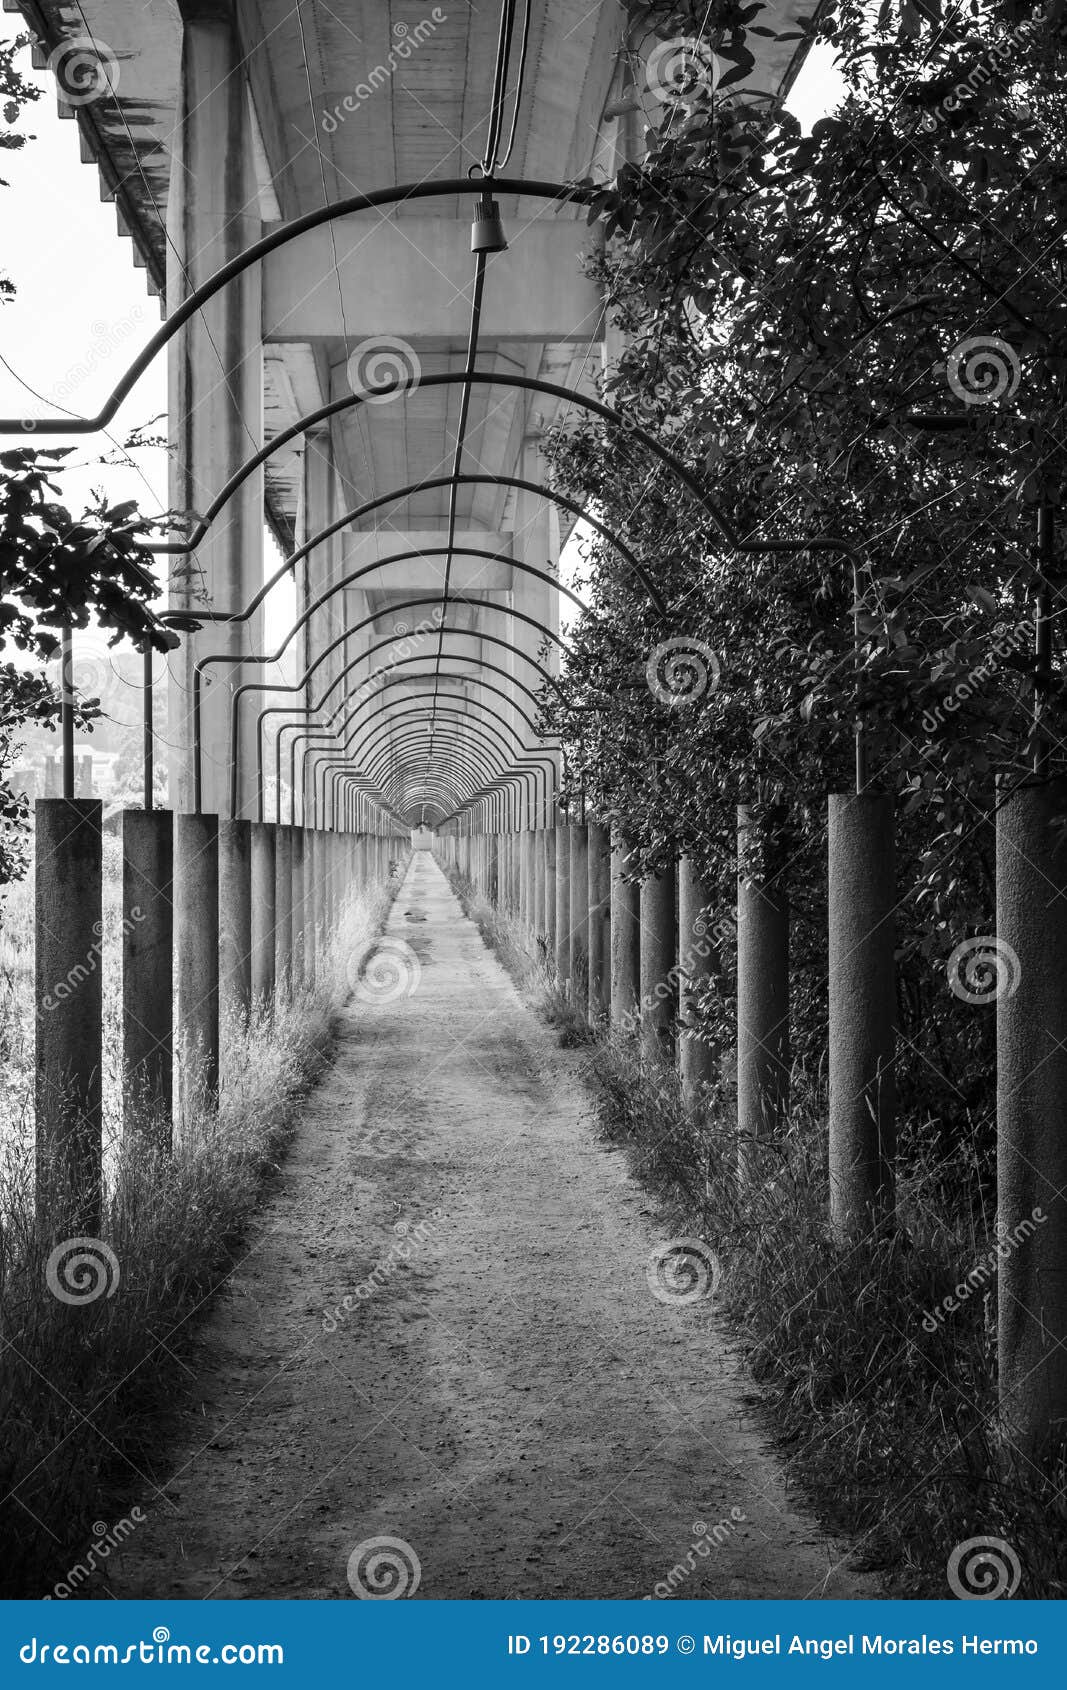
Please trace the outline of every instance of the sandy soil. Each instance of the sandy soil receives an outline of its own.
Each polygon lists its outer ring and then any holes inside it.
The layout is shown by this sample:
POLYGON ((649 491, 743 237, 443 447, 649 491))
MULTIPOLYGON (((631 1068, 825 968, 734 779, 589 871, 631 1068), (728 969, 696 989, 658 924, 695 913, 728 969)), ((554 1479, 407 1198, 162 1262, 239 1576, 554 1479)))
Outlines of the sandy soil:
POLYGON ((678 1597, 845 1597, 875 1594, 787 1492, 782 1470, 751 1410, 751 1389, 706 1300, 675 1307, 651 1295, 645 1266, 663 1237, 649 1199, 629 1176, 622 1155, 595 1140, 577 1067, 521 1000, 427 853, 416 853, 384 934, 384 962, 346 1014, 336 1064, 311 1100, 287 1162, 247 1241, 247 1254, 195 1341, 196 1411, 183 1417, 164 1494, 140 1498, 147 1519, 108 1563, 108 1587, 115 1596, 351 1598, 348 1564, 357 1546, 385 1536, 404 1545, 353 1576, 424 1597, 642 1597, 669 1578, 678 1597), (418 956, 419 981, 403 952, 395 969, 389 955, 400 941, 418 956))

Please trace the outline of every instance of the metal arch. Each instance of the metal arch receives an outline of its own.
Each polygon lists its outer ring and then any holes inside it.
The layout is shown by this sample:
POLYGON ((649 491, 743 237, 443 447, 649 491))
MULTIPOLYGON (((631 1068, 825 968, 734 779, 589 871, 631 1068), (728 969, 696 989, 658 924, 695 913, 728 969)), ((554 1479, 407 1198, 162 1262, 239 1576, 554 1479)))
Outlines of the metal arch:
MULTIPOLYGON (((226 654, 213 653, 200 658, 194 666, 194 689, 199 687, 199 680, 209 664, 226 664, 232 668, 245 664, 277 662, 281 659, 293 638, 336 595, 367 575, 395 563, 446 555, 457 549, 444 546, 401 551, 361 567, 339 580, 315 599, 292 624, 281 646, 274 653, 256 653, 234 657, 226 654)), ((568 598, 587 615, 594 614, 581 598, 549 573, 505 554, 474 547, 463 547, 459 555, 505 564, 538 578, 568 598)), ((461 591, 455 589, 443 603, 462 603, 477 609, 495 608, 492 600, 470 599, 461 591)), ((468 590, 489 592, 501 589, 486 588, 468 590)))
MULTIPOLYGON (((373 700, 362 700, 339 727, 326 726, 315 729, 289 721, 282 724, 282 728, 289 727, 297 730, 290 748, 291 771, 290 782, 291 804, 293 811, 291 818, 295 822, 295 795, 298 788, 295 775, 295 761, 297 744, 301 738, 312 739, 345 732, 354 720, 355 714, 373 700)), ((516 710, 536 738, 536 730, 530 719, 510 698, 503 690, 483 681, 478 684, 493 693, 516 710)), ((511 732, 523 751, 537 756, 535 747, 526 745, 502 715, 487 704, 481 703, 478 707, 485 710, 511 732)), ((433 679, 432 674, 397 677, 386 685, 402 684, 409 680, 433 679)), ((280 730, 279 743, 276 747, 276 779, 279 807, 281 789, 280 770, 280 730)), ((466 711, 444 711, 464 722, 480 720, 466 711)), ((544 762, 555 776, 558 772, 550 751, 545 754, 544 762)), ((262 820, 262 775, 260 770, 260 786, 258 794, 260 816, 262 820)), ((444 679, 465 678, 448 673, 444 679)), ((398 719, 394 716, 381 719, 386 722, 398 719)), ((421 698, 433 695, 416 694, 421 698)), ((499 670, 501 674, 508 678, 505 671, 499 670)), ((313 712, 308 709, 304 713, 309 715, 313 712)), ((261 718, 269 712, 263 712, 261 718)))
MULTIPOLYGON (((304 716, 316 715, 323 709, 330 694, 353 669, 379 651, 397 645, 397 637, 393 636, 379 642, 349 662, 331 684, 318 702, 310 706, 282 705, 266 707, 260 711, 257 720, 257 769, 259 804, 259 820, 263 819, 264 746, 263 731, 267 720, 271 715, 304 716)), ((457 638, 487 641, 517 655, 567 702, 557 679, 532 658, 499 636, 486 630, 446 629, 447 633, 457 638)), ((447 654, 457 662, 469 662, 499 674, 536 704, 537 696, 525 683, 478 654, 465 655, 457 652, 447 654)), ((376 675, 385 675, 410 663, 423 661, 420 653, 372 671, 356 691, 371 683, 376 675)), ((275 748, 275 768, 277 791, 281 792, 281 736, 287 727, 298 728, 300 723, 288 720, 280 725, 275 748)), ((343 700, 330 712, 333 717, 345 705, 343 700)), ((471 682, 482 687, 488 685, 472 675, 471 682)), ((392 683, 375 683, 375 692, 392 683)), ((458 674, 448 678, 468 678, 458 674)), ((295 690, 302 690, 303 680, 295 690)), ((291 786, 294 778, 291 769, 291 786)))
MULTIPOLYGON (((342 633, 319 653, 298 683, 283 685, 260 682, 241 683, 231 694, 231 738, 230 749, 231 771, 231 810, 236 814, 238 769, 237 752, 240 701, 245 694, 253 692, 301 692, 317 669, 338 646, 377 619, 381 612, 376 612, 342 633)), ((513 607, 493 604, 486 601, 474 601, 480 609, 489 608, 535 627, 558 645, 561 650, 569 652, 570 648, 562 638, 536 619, 513 607)), ((194 689, 194 762, 195 810, 198 814, 202 806, 202 786, 199 690, 194 689)), ((421 595, 389 606, 390 613, 426 605, 447 603, 439 596, 421 595)), ((460 599, 452 602, 473 602, 460 599)))
MULTIPOLYGON (((738 541, 729 522, 702 487, 698 478, 656 437, 616 409, 577 390, 527 376, 464 369, 370 384, 359 392, 341 397, 305 414, 252 454, 228 481, 219 496, 224 502, 275 452, 310 429, 369 400, 446 386, 494 386, 543 394, 577 405, 630 434, 678 476, 695 500, 715 524, 729 549, 746 551, 747 546, 738 541)), ((454 485, 450 476, 445 485, 454 485)))
POLYGON ((280 226, 229 261, 184 299, 128 368, 95 418, 0 418, 0 435, 31 432, 70 434, 97 432, 109 423, 138 380, 174 335, 221 289, 271 253, 317 227, 353 213, 432 197, 475 196, 497 193, 566 203, 589 204, 595 190, 582 184, 562 184, 543 181, 485 177, 474 180, 466 177, 402 185, 353 195, 326 204, 280 226))
MULTIPOLYGON (((538 781, 542 785, 543 804, 546 814, 551 802, 548 764, 535 754, 522 754, 529 748, 523 748, 516 754, 498 746, 486 735, 479 733, 472 736, 476 743, 471 748, 471 758, 459 755, 463 743, 456 734, 440 754, 440 765, 443 770, 472 763, 475 751, 482 760, 481 764, 475 763, 483 779, 508 780, 533 777, 532 799, 534 808, 538 808, 538 781), (487 747, 502 760, 494 763, 487 747)), ((391 744, 407 753, 409 749, 416 756, 421 756, 426 744, 425 731, 412 722, 391 744)), ((371 748, 360 748, 359 762, 366 762, 383 794, 388 784, 376 764, 389 755, 390 747, 377 744, 371 748)), ((394 773, 407 775, 410 765, 406 763, 394 773)), ((348 756, 348 741, 342 752, 348 756)))
MULTIPOLYGON (((457 724, 454 737, 459 740, 462 732, 469 729, 475 740, 490 744, 506 759, 515 757, 515 747, 520 761, 529 753, 531 761, 537 761, 544 779, 546 796, 549 788, 546 770, 547 757, 543 762, 499 712, 491 710, 492 720, 513 737, 514 749, 496 727, 459 709, 443 709, 440 714, 457 724)), ((417 724, 400 736, 393 733, 397 724, 406 723, 412 717, 426 717, 425 708, 416 707, 376 718, 372 722, 355 724, 351 717, 335 731, 336 738, 347 733, 342 749, 347 755, 357 734, 365 734, 353 755, 370 770, 371 760, 378 755, 380 736, 385 734, 395 746, 405 743, 417 724)), ((419 694, 420 699, 431 695, 419 694)), ((310 746, 304 754, 306 760, 310 746)))
MULTIPOLYGON (((273 587, 322 543, 374 511, 426 491, 463 485, 487 485, 511 487, 529 492, 558 504, 591 527, 611 546, 618 551, 641 581, 659 612, 666 615, 666 604, 654 583, 629 547, 583 505, 547 485, 512 476, 462 471, 455 475, 432 477, 377 497, 353 508, 320 530, 289 555, 256 593, 245 610, 239 613, 198 610, 195 619, 206 622, 230 622, 247 620, 263 603, 273 587)), ((188 553, 196 548, 230 494, 225 489, 208 508, 206 519, 201 519, 188 543, 163 543, 146 548, 155 555, 188 553)))

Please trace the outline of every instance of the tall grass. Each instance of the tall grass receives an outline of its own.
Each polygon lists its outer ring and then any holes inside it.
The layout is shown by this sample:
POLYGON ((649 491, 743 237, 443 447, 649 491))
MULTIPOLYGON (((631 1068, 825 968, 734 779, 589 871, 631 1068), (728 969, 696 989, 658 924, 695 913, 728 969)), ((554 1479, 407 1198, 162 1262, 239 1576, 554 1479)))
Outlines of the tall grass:
MULTIPOLYGON (((160 1155, 141 1133, 123 1137, 112 1112, 118 1090, 105 1097, 107 1156, 101 1242, 88 1281, 100 1294, 72 1306, 54 1295, 54 1285, 73 1288, 76 1270, 48 1264, 50 1240, 41 1237, 34 1210, 31 1100, 17 1088, 28 1072, 19 1059, 33 1035, 18 1018, 8 1030, 7 1132, 0 1151, 0 1425, 0 1529, 7 1553, 0 1562, 0 1594, 43 1597, 79 1559, 108 1498, 135 1484, 139 1490, 158 1434, 158 1416, 183 1378, 180 1359, 195 1318, 225 1283, 240 1252, 241 1234, 295 1127, 299 1103, 329 1058, 337 1015, 391 900, 392 887, 380 886, 349 898, 315 985, 272 1013, 260 1007, 247 1026, 228 1025, 223 1093, 218 1107, 185 1124, 170 1155, 160 1155)), ((7 924, 0 964, 7 1009, 24 1001, 25 959, 18 920, 7 924)), ((111 987, 108 1019, 116 1019, 111 987)))
MULTIPOLYGON (((722 1053, 724 1078, 695 1110, 685 1102, 674 1069, 643 1060, 633 1039, 595 1035, 544 968, 517 975, 566 1044, 581 1042, 574 1023, 584 1025, 599 1128, 607 1140, 624 1148, 635 1175, 656 1195, 668 1236, 703 1238, 722 1269, 712 1305, 744 1337, 748 1366, 763 1390, 792 1470, 827 1525, 856 1539, 862 1558, 882 1572, 890 1594, 947 1598, 946 1564, 954 1548, 975 1536, 997 1537, 1012 1547, 1022 1568, 1018 1597, 1060 1598, 1067 1593, 1067 1459, 1057 1458, 1043 1471, 1007 1454, 996 1438, 996 1275, 991 1274, 941 1319, 937 1312, 996 1242, 975 1154, 939 1160, 919 1123, 905 1122, 900 1150, 899 1225, 895 1231, 850 1247, 834 1242, 827 1225, 829 1203, 825 1093, 799 1074, 789 1124, 781 1136, 746 1152, 743 1179, 728 1051, 722 1053)), ((508 916, 486 909, 464 881, 453 882, 504 963, 531 950, 508 916)))

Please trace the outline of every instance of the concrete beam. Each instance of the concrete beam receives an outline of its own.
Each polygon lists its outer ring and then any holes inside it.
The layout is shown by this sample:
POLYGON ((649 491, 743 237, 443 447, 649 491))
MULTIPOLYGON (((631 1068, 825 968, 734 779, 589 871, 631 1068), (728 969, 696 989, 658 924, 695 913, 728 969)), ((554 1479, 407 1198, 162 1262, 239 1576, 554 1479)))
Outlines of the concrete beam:
MULTIPOLYGON (((275 342, 342 338, 352 344, 395 336, 410 345, 426 339, 466 339, 469 328, 471 275, 470 221, 421 215, 394 220, 360 213, 333 223, 337 265, 348 323, 343 323, 330 228, 313 229, 268 256, 263 265, 263 338, 275 342)), ((599 289, 582 272, 581 261, 594 242, 586 223, 550 215, 520 226, 514 219, 509 251, 491 256, 481 326, 483 336, 493 340, 588 342, 599 334, 602 317, 599 289)))
MULTIPOLYGON (((399 531, 391 528, 372 532, 350 531, 346 536, 342 576, 395 553, 436 549, 439 555, 406 559, 370 572, 350 592, 395 591, 399 588, 433 591, 443 586, 447 559, 439 550, 447 543, 447 535, 439 531, 399 531)), ((466 548, 511 554, 512 534, 474 530, 457 532, 450 582, 454 591, 509 591, 513 586, 515 573, 507 563, 496 564, 484 558, 464 556, 466 548)))

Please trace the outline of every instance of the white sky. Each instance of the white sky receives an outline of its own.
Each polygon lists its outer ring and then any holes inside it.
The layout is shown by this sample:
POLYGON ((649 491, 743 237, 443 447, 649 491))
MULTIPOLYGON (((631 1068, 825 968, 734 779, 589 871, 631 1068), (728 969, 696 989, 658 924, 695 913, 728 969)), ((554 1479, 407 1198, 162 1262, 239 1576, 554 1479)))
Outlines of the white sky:
MULTIPOLYGON (((44 400, 35 399, 0 362, 0 415, 44 415, 61 406, 84 416, 98 411, 118 378, 161 323, 159 301, 148 294, 145 272, 134 267, 130 239, 118 237, 114 204, 100 202, 97 167, 80 162, 77 122, 59 119, 49 73, 31 70, 28 50, 22 56, 26 75, 45 89, 42 99, 24 113, 18 128, 35 136, 20 153, 0 153, 0 173, 10 185, 0 189, 1 264, 17 288, 16 300, 0 308, 0 355, 44 400)), ((137 453, 138 471, 91 466, 108 444, 92 438, 25 436, 26 443, 76 445, 62 484, 67 502, 79 511, 94 486, 105 485, 112 499, 136 498, 145 513, 166 509, 166 455, 159 450, 137 453)), ((820 48, 810 54, 788 102, 806 128, 833 105, 843 88, 827 51, 820 48)), ((165 411, 166 358, 161 356, 134 389, 110 428, 117 441, 165 411)), ((284 584, 273 597, 268 636, 273 641, 292 613, 292 596, 284 584)), ((11 39, 25 27, 18 15, 0 13, 0 36, 11 39)), ((277 552, 271 543, 268 567, 276 567, 277 552)))

